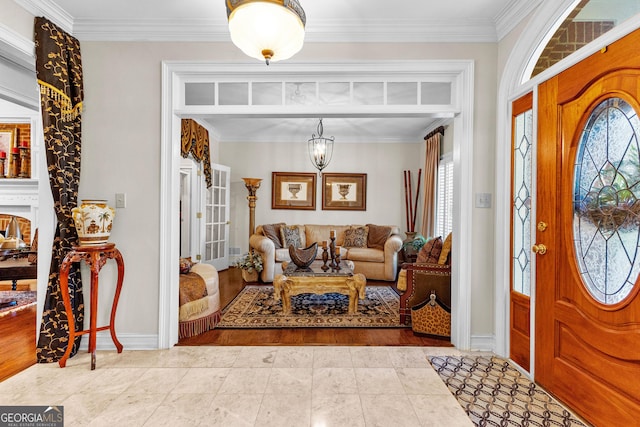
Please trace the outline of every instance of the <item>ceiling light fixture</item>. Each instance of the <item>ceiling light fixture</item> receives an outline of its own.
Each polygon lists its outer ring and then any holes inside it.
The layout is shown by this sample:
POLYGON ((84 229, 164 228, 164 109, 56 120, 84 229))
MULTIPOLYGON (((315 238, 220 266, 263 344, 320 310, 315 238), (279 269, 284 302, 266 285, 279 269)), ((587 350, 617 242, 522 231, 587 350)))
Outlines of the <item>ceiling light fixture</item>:
POLYGON ((320 118, 317 128, 318 135, 312 133, 312 138, 308 140, 308 147, 310 159, 315 167, 319 170, 319 174, 321 175, 323 169, 327 167, 331 160, 333 151, 334 137, 327 138, 323 136, 323 129, 322 118, 320 118))
POLYGON ((306 15, 297 0, 226 0, 227 13, 231 38, 234 44, 249 56, 261 60, 265 60, 267 65, 272 62, 288 59, 298 52, 302 48, 305 34, 306 15))

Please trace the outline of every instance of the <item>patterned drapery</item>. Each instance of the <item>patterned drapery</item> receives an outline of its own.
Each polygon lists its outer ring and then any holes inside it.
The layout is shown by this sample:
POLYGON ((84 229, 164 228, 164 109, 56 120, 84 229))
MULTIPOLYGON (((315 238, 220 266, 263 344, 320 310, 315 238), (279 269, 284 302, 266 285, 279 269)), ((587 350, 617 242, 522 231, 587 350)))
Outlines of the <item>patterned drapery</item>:
POLYGON ((440 156, 440 149, 442 137, 444 133, 444 128, 442 126, 425 136, 426 151, 424 171, 425 171, 425 189, 423 198, 424 214, 423 213, 421 232, 426 236, 432 236, 435 229, 436 201, 435 196, 435 186, 437 181, 438 167, 440 156))
POLYGON ((181 119, 181 153, 182 157, 187 158, 190 153, 195 160, 203 163, 203 170, 208 189, 212 186, 212 173, 210 159, 210 146, 208 130, 196 122, 192 119, 181 119))
MULTIPOLYGON (((60 290, 59 277, 60 266, 66 254, 78 241, 72 217, 72 209, 77 206, 81 152, 81 114, 83 95, 83 78, 79 41, 43 17, 35 17, 35 37, 36 69, 40 92, 44 137, 49 177, 57 223, 53 244, 49 278, 37 348, 37 360, 41 363, 56 362, 63 356, 68 344, 68 322, 60 290)), ((82 330, 84 315, 84 305, 79 264, 73 263, 69 273, 69 287, 75 323, 82 330)), ((76 337, 72 356, 77 352, 81 337, 76 337)))

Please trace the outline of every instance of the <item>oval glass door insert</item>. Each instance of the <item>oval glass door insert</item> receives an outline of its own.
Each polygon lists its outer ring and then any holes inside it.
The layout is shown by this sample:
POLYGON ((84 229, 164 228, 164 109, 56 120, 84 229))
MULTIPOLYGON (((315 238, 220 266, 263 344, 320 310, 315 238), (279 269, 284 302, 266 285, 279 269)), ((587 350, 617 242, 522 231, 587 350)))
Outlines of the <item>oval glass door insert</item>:
POLYGON ((607 305, 617 304, 625 299, 631 292, 636 282, 640 269, 639 249, 640 229, 640 153, 638 140, 640 125, 637 114, 631 105, 622 99, 613 97, 601 102, 591 113, 582 132, 579 143, 574 173, 574 199, 573 224, 574 244, 581 275, 586 288, 595 300, 607 305))

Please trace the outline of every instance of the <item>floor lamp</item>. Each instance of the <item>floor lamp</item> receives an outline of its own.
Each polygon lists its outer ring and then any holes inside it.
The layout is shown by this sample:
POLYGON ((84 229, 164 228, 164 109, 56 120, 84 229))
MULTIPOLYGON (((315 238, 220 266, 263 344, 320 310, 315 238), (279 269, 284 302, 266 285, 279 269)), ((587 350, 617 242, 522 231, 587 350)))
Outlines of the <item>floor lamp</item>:
MULTIPOLYGON (((256 194, 262 180, 257 178, 242 178, 249 193, 247 197, 249 204, 249 239, 255 232, 255 209, 257 197, 256 194)), ((253 256, 253 252, 249 244, 249 254, 252 259, 253 256)))

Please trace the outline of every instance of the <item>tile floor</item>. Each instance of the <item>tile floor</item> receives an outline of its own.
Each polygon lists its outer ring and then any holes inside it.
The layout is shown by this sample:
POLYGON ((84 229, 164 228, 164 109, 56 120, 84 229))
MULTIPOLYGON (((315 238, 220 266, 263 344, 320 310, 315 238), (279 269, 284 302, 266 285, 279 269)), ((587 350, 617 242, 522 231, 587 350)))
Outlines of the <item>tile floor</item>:
POLYGON ((253 426, 304 427, 390 426, 397 427, 424 426, 469 426, 473 425, 426 359, 427 355, 450 355, 461 353, 453 348, 422 347, 202 347, 175 347, 169 350, 109 352, 98 351, 96 370, 90 371, 90 356, 83 351, 68 361, 64 370, 56 364, 38 364, 0 383, 0 405, 64 405, 65 426, 253 426))

